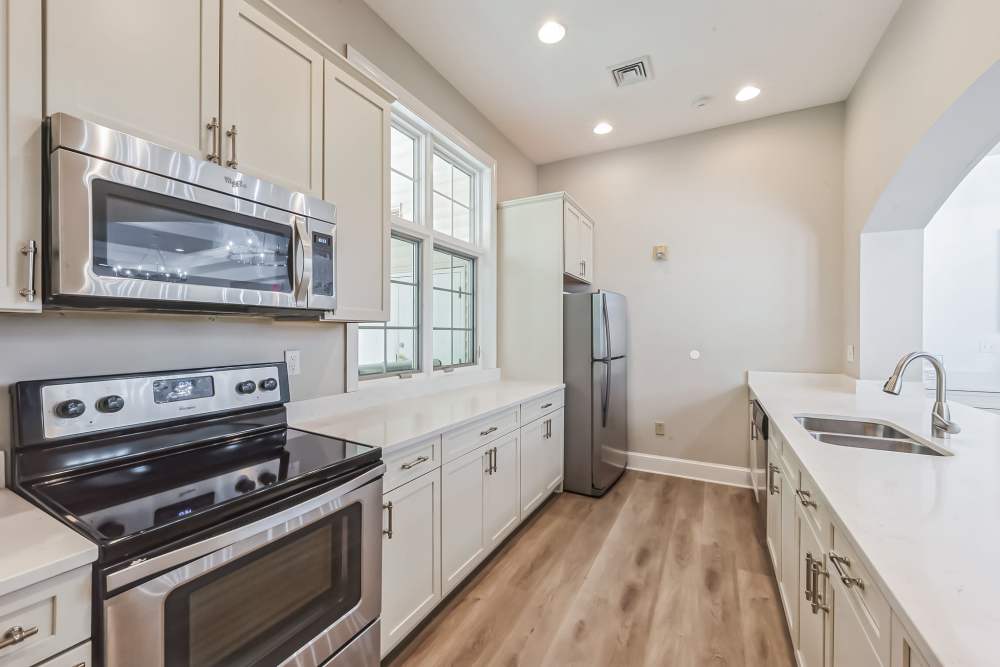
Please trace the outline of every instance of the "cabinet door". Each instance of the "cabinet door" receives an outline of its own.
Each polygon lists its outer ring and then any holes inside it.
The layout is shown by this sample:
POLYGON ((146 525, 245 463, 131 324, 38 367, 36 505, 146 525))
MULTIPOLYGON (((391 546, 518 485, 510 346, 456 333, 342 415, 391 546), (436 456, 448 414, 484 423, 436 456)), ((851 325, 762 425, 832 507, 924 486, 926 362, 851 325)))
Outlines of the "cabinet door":
POLYGON ((387 532, 388 524, 384 525, 382 548, 382 600, 381 655, 385 655, 423 619, 441 598, 440 504, 441 470, 434 470, 384 495, 383 502, 386 512, 383 520, 387 522, 391 502, 392 526, 391 536, 387 532))
POLYGON ((829 586, 825 575, 811 576, 807 569, 807 563, 811 560, 818 561, 822 570, 826 568, 825 554, 818 539, 806 522, 800 516, 799 579, 801 583, 799 595, 799 636, 798 651, 800 667, 822 667, 824 663, 827 616, 827 612, 823 607, 830 608, 827 590, 829 586), (818 596, 819 606, 815 608, 805 596, 811 589, 814 596, 818 596), (811 580, 816 583, 814 591, 810 584, 811 580))
POLYGON ((211 130, 207 127, 213 117, 219 116, 219 78, 220 0, 56 0, 47 0, 45 35, 46 71, 46 115, 63 112, 142 137, 190 155, 205 157, 213 151, 211 130))
POLYGON ((546 440, 548 417, 535 420, 520 429, 521 443, 521 484, 520 495, 522 516, 526 516, 541 504, 546 495, 547 459, 546 448, 548 444, 546 440))
POLYGON ((548 436, 544 442, 544 462, 546 495, 557 489, 563 483, 564 469, 564 409, 560 408, 545 418, 550 422, 548 428, 548 436))
POLYGON ((493 449, 493 472, 486 477, 486 530, 488 550, 492 550, 516 527, 520 519, 520 477, 519 436, 516 432, 493 442, 488 449, 493 449))
POLYGON ((580 220, 579 235, 579 257, 581 273, 581 278, 587 282, 592 282, 594 275, 594 227, 592 222, 586 218, 581 216, 580 220))
POLYGON ((873 647, 864 628, 862 621, 849 599, 850 593, 838 576, 831 576, 828 588, 831 594, 829 605, 832 609, 832 639, 831 664, 835 667, 885 667, 875 647, 873 647))
POLYGON ((40 179, 42 155, 42 3, 14 0, 0 0, 0 311, 41 312, 41 184, 40 179), (33 254, 28 250, 32 243, 34 250, 33 254))
POLYGON ((780 577, 782 564, 781 557, 782 552, 781 545, 781 508, 782 500, 781 495, 782 487, 781 480, 782 476, 780 468, 776 463, 777 455, 771 456, 771 447, 769 443, 769 459, 764 488, 760 491, 767 502, 766 523, 766 544, 776 575, 780 577))
POLYGON ((564 252, 564 273, 581 279, 581 239, 582 215, 569 203, 564 201, 563 226, 564 252))
POLYGON ((390 238, 389 207, 389 102, 327 60, 325 67, 324 94, 324 180, 323 197, 337 206, 337 246, 349 251, 337 253, 338 300, 333 319, 347 321, 386 321, 389 316, 389 260, 390 238))
POLYGON ((798 647, 798 615, 803 593, 799 581, 799 540, 800 526, 793 486, 793 480, 789 479, 782 468, 779 479, 780 495, 775 497, 780 504, 781 519, 780 538, 781 542, 780 571, 778 584, 780 593, 786 605, 786 616, 793 645, 798 647))
POLYGON ((474 450, 442 467, 442 578, 443 594, 447 595, 480 561, 486 553, 485 502, 486 496, 485 479, 491 445, 474 450))
POLYGON ((929 667, 929 663, 917 649, 912 639, 897 617, 893 613, 891 625, 891 667, 929 667))
POLYGON ((323 58, 318 53, 254 9, 244 0, 223 0, 222 12, 221 65, 221 92, 223 135, 222 162, 240 170, 293 189, 318 196, 322 195, 323 58))

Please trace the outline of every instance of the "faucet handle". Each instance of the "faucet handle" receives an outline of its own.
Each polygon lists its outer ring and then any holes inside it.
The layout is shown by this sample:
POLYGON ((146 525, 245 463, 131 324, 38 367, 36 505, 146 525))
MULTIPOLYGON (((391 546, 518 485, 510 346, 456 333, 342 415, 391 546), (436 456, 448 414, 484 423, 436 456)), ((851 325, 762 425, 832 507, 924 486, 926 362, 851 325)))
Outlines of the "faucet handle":
POLYGON ((936 401, 932 413, 932 434, 938 437, 946 437, 950 435, 959 433, 961 430, 960 426, 951 420, 950 414, 950 410, 946 402, 936 401))

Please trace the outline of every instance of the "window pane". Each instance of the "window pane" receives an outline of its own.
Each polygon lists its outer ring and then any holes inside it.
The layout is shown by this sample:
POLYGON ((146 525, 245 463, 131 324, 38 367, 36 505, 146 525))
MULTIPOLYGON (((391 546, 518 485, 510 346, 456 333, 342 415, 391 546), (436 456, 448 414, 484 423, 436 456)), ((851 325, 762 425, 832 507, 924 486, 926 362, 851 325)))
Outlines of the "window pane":
POLYGON ((416 268, 418 263, 417 254, 418 243, 394 237, 391 240, 391 280, 416 283, 416 268))
POLYGON ((390 293, 391 297, 389 326, 396 327, 416 327, 418 318, 417 307, 418 303, 417 288, 411 285, 392 283, 390 287, 390 293))
POLYGON ((453 348, 452 363, 457 365, 471 363, 474 361, 472 351, 472 337, 469 332, 461 331, 453 331, 453 348))
POLYGON ((472 260, 457 256, 452 256, 453 265, 452 282, 451 289, 468 293, 472 293, 472 276, 473 264, 472 260))
POLYGON ((390 203, 391 213, 397 217, 410 222, 414 222, 413 208, 414 210, 414 181, 403 175, 396 173, 394 170, 391 174, 391 199, 390 203))
POLYGON ((451 198, 453 190, 452 185, 452 165, 446 160, 439 155, 435 154, 433 158, 433 190, 451 198))
POLYGON ((452 294, 452 327, 460 329, 469 329, 473 328, 472 299, 470 295, 456 294, 452 294))
POLYGON ((433 286, 437 288, 452 289, 451 266, 452 256, 447 253, 435 250, 433 254, 433 286))
POLYGON ((411 137, 394 127, 391 127, 391 168, 408 176, 413 178, 414 174, 415 140, 411 137))
POLYGON ((457 238, 464 241, 471 241, 470 210, 457 203, 453 204, 453 226, 452 235, 457 238))
POLYGON ((433 227, 435 231, 447 234, 452 234, 452 204, 451 200, 435 192, 433 198, 433 227))
POLYGON ((358 328, 358 362, 359 376, 381 374, 385 372, 384 364, 385 346, 385 330, 381 328, 358 328))
POLYGON ((452 334, 451 330, 435 330, 433 336, 434 360, 434 366, 436 367, 452 365, 452 334))
POLYGON ((435 289, 433 294, 434 304, 433 312, 434 310, 433 324, 434 328, 448 328, 452 327, 452 293, 435 289))
POLYGON ((453 169, 453 193, 452 197, 454 201, 463 205, 468 208, 471 207, 472 183, 471 176, 458 168, 453 169))
POLYGON ((394 373, 414 370, 418 367, 416 361, 419 355, 416 347, 414 330, 391 330, 386 330, 387 356, 387 372, 394 373))

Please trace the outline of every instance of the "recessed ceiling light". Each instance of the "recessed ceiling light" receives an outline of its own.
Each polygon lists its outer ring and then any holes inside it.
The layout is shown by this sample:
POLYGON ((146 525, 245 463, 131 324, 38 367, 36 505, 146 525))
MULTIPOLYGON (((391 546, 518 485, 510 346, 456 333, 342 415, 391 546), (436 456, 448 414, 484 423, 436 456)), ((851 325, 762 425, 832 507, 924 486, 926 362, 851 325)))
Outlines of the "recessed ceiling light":
POLYGON ((564 38, 566 31, 562 25, 555 21, 547 21, 542 25, 537 34, 540 41, 546 44, 556 44, 564 38))
POLYGON ((593 129, 594 134, 600 135, 604 135, 609 133, 613 130, 613 126, 607 122, 602 121, 595 125, 593 129))
POLYGON ((751 100, 757 97, 761 93, 760 89, 752 85, 747 85, 741 89, 735 96, 736 101, 742 102, 751 100))

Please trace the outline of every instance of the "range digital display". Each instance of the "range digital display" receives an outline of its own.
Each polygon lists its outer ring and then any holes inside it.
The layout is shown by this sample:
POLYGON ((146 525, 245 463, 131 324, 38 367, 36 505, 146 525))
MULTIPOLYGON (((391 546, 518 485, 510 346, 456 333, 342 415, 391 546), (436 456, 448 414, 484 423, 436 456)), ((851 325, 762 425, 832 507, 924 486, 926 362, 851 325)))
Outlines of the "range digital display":
POLYGON ((209 492, 199 496, 181 501, 173 504, 156 509, 154 513, 154 526, 187 516, 195 512, 196 510, 211 506, 214 502, 215 498, 214 492, 209 492))
POLYGON ((214 396, 214 380, 212 376, 199 376, 201 377, 180 378, 165 380, 156 380, 153 384, 153 394, 154 402, 158 404, 169 403, 210 397, 214 396))

